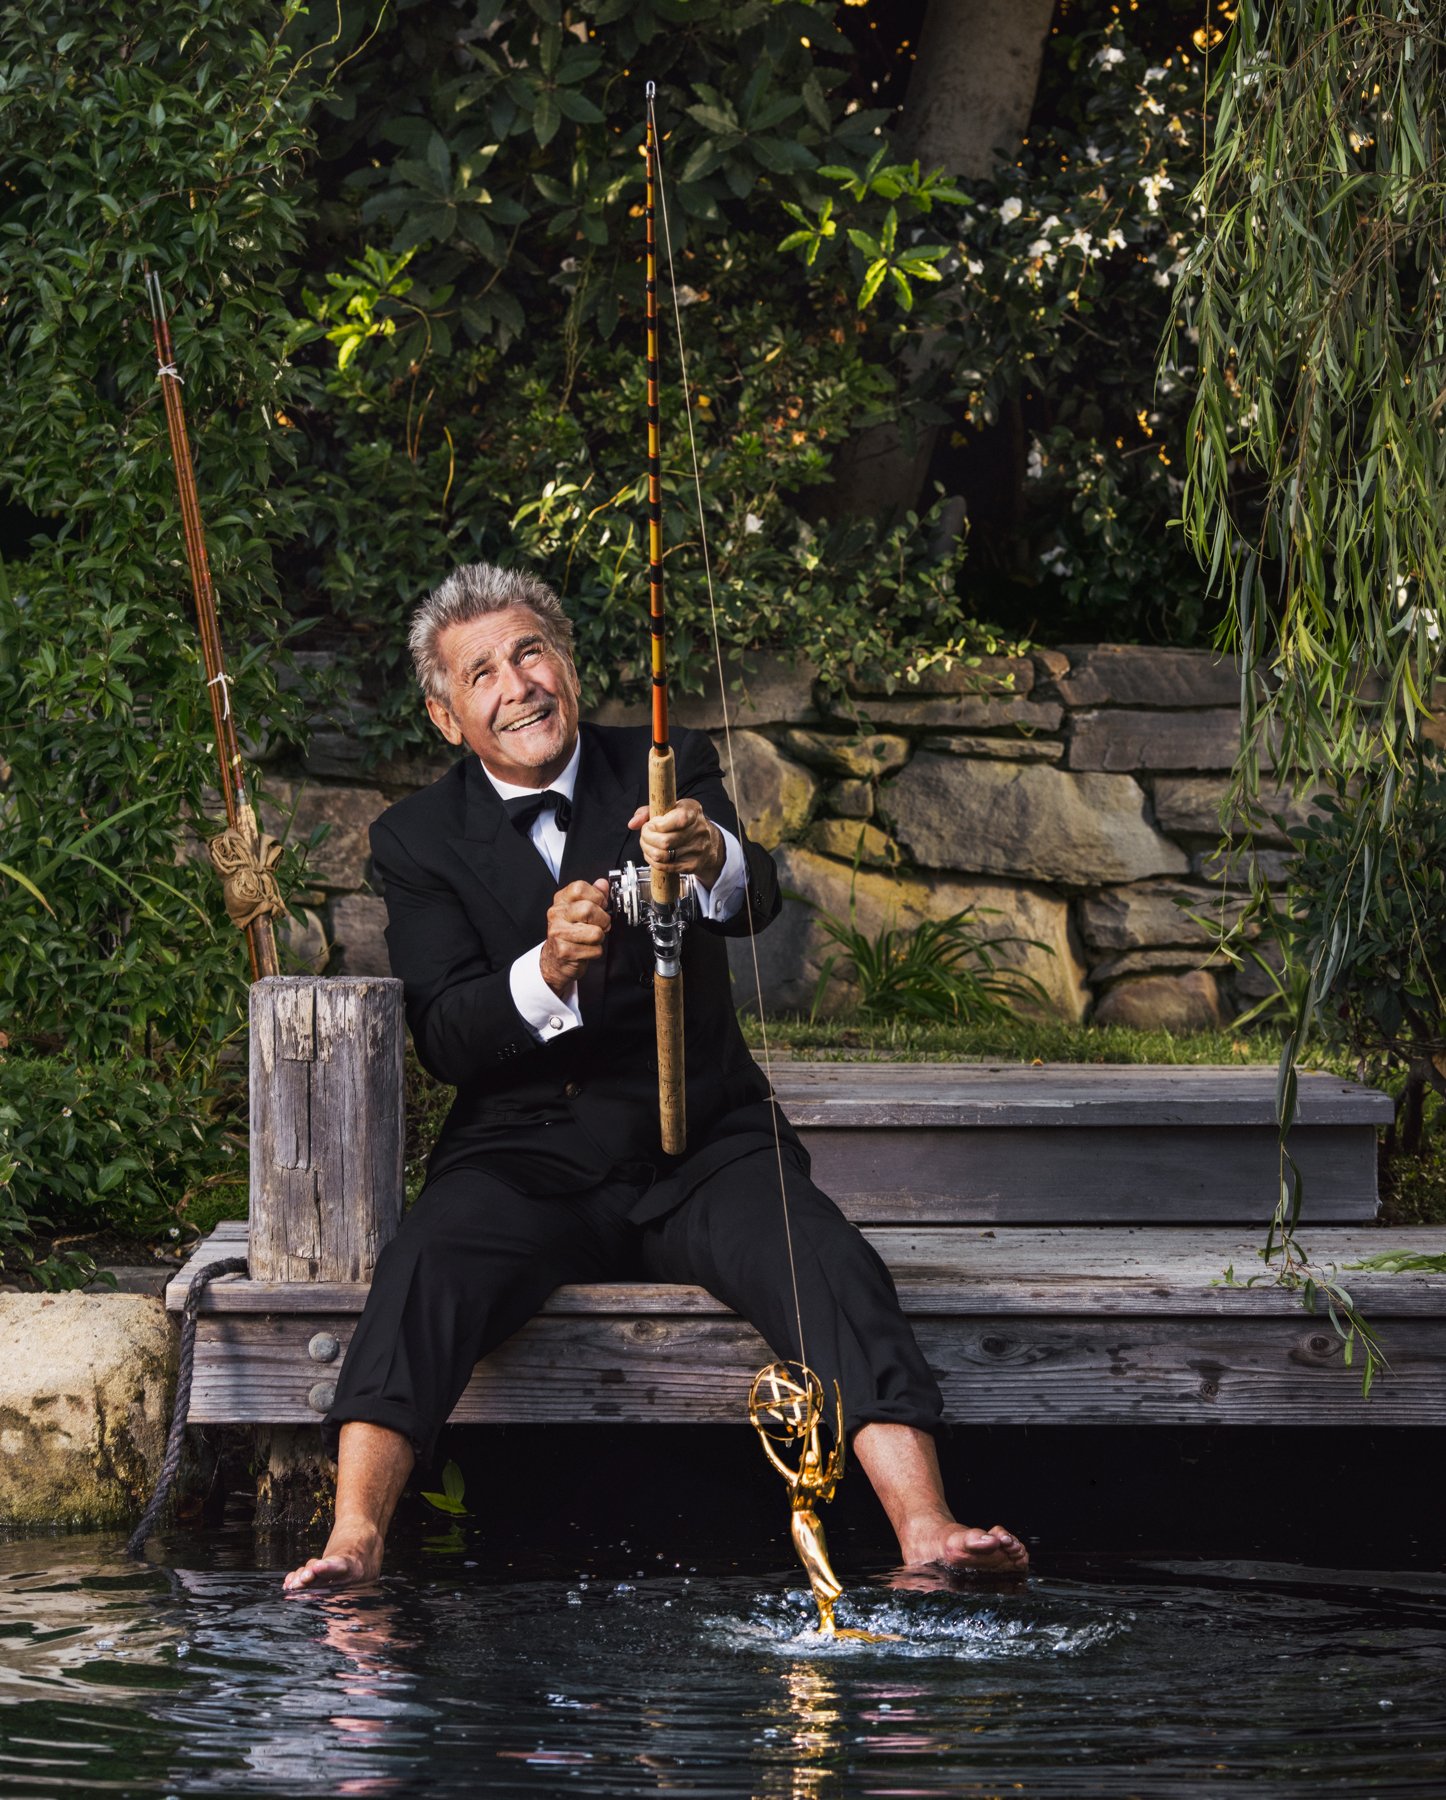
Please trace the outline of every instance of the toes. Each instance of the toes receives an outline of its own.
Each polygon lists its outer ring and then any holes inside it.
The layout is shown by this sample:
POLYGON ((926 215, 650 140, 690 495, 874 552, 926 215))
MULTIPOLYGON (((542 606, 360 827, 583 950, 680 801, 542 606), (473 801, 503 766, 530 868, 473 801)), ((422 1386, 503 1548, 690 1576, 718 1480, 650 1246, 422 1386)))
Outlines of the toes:
POLYGON ((300 1568, 293 1571, 284 1579, 283 1588, 285 1592, 299 1592, 316 1584, 320 1580, 344 1571, 344 1565, 339 1558, 312 1558, 300 1568))
POLYGON ((963 1528, 948 1541, 944 1560, 970 1567, 989 1569, 1012 1569, 1027 1565, 1027 1553, 1021 1543, 1002 1526, 994 1526, 987 1531, 975 1528, 963 1528))
POLYGON ((1026 1548, 1014 1535, 1001 1525, 995 1525, 989 1533, 995 1542, 996 1548, 1013 1563, 1027 1565, 1028 1555, 1026 1548))

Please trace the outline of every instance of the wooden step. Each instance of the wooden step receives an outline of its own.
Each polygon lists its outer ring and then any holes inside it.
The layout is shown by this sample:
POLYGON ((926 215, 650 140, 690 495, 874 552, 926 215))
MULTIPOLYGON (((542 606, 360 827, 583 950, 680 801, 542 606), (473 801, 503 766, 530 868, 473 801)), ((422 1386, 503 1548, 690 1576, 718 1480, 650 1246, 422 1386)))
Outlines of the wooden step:
MULTIPOLYGON (((894 1273, 902 1303, 943 1386, 948 1418, 963 1423, 1440 1425, 1446 1422, 1446 1275, 1351 1272, 1346 1265, 1395 1245, 1446 1255, 1446 1229, 1318 1228, 1308 1238, 1315 1259, 1334 1264, 1382 1339, 1391 1367, 1367 1402, 1329 1322, 1305 1313, 1297 1296, 1273 1285, 1229 1285, 1227 1268, 1243 1283, 1259 1272, 1260 1234, 1213 1228, 977 1228, 958 1225, 866 1230, 894 1273)), ((655 1284, 593 1284, 560 1288, 533 1321, 480 1366, 455 1412, 454 1422, 741 1422, 748 1379, 769 1354, 757 1335, 700 1288, 655 1284)), ((199 1320, 191 1419, 197 1423, 306 1423, 324 1412, 366 1291, 364 1284, 269 1284, 222 1276, 206 1293, 199 1320)), ((167 1289, 168 1306, 180 1308, 191 1273, 203 1263, 239 1254, 246 1226, 219 1227, 167 1289)))
MULTIPOLYGON (((780 1063, 770 1066, 775 1093, 809 1149, 817 1182, 859 1223, 1095 1224, 1264 1222, 1274 1211, 1279 1178, 1274 1068, 1257 1066, 780 1063)), ((1379 1091, 1328 1074, 1303 1072, 1290 1148, 1305 1180, 1301 1218, 1307 1222, 1367 1221, 1377 1211, 1377 1130, 1393 1119, 1394 1103, 1379 1091)))

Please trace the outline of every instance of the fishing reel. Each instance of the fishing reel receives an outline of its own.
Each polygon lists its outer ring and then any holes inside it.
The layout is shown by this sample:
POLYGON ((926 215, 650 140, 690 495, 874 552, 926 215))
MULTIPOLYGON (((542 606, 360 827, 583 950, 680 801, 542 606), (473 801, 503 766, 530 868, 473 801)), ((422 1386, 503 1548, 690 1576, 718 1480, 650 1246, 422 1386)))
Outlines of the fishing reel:
POLYGON ((652 895, 652 872, 647 863, 640 866, 629 861, 622 869, 609 871, 609 910, 630 926, 646 926, 651 937, 658 974, 668 980, 679 975, 683 930, 698 918, 697 884, 693 874, 681 874, 675 877, 679 890, 677 900, 659 902, 652 895))

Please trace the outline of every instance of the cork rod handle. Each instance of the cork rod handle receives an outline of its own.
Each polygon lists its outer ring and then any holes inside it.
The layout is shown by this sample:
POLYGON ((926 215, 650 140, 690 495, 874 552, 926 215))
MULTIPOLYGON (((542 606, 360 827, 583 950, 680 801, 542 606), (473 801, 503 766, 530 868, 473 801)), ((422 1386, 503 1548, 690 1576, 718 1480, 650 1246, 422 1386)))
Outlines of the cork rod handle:
MULTIPOLYGON (((656 972, 654 976, 661 1140, 665 1153, 680 1155, 686 1146, 683 976, 666 977, 656 972)), ((676 771, 673 750, 652 747, 649 757, 649 811, 654 818, 672 809, 676 801, 676 771)), ((654 866, 650 871, 652 899, 665 904, 678 899, 680 880, 674 872, 654 866)))

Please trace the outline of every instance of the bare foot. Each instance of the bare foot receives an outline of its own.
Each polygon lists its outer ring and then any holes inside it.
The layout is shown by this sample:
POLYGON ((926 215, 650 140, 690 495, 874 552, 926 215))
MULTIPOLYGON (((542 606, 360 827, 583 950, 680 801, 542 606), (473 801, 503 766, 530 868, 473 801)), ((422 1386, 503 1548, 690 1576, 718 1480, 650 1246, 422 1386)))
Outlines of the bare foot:
POLYGON ((1002 1526, 997 1525, 987 1530, 964 1526, 944 1515, 913 1523, 900 1533, 900 1546, 906 1564, 912 1567, 934 1564, 948 1568, 995 1574, 1024 1575, 1029 1569, 1029 1557, 1025 1546, 1002 1526))
POLYGON ((284 1593, 298 1593, 313 1588, 327 1588, 353 1585, 374 1580, 381 1570, 383 1541, 379 1534, 362 1532, 346 1533, 334 1529, 322 1556, 312 1558, 286 1576, 283 1585, 284 1593))

